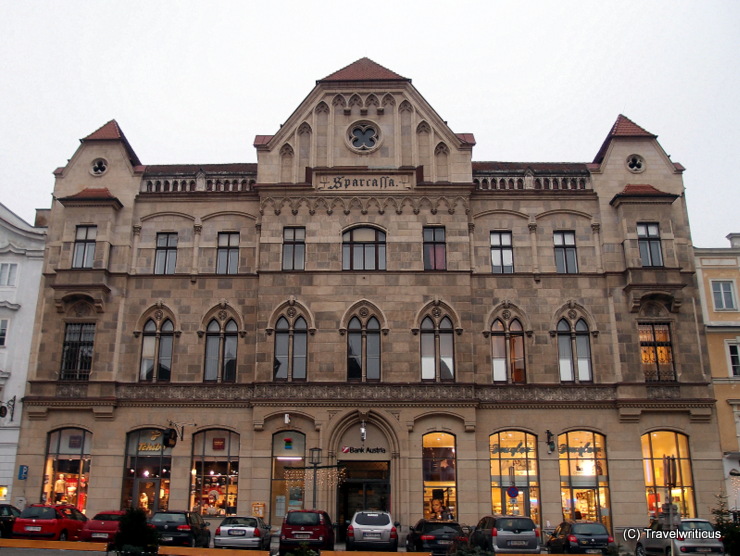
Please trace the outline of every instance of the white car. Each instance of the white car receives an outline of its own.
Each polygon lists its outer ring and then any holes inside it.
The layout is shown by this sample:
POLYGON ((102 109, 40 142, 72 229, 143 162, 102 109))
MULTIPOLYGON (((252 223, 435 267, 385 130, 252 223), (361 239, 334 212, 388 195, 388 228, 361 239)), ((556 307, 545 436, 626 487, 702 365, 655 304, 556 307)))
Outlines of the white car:
POLYGON ((259 517, 248 516, 250 517, 229 516, 225 518, 217 528, 214 537, 214 548, 247 548, 270 551, 271 532, 270 527, 259 517))
POLYGON ((664 526, 663 522, 657 521, 653 522, 650 527, 643 531, 637 542, 635 556, 666 555, 677 555, 686 553, 707 554, 724 554, 724 547, 719 534, 709 521, 701 519, 682 519, 678 525, 677 530, 672 530, 664 526))

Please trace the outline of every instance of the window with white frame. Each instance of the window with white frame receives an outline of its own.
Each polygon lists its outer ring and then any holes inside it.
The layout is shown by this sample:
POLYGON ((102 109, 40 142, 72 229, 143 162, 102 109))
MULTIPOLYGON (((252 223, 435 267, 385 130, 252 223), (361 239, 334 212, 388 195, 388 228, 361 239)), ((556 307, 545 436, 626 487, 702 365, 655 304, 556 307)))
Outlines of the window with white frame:
POLYGON ((740 377, 740 337, 737 341, 728 343, 729 370, 731 377, 740 377))
POLYGON ((16 286, 17 271, 17 267, 19 266, 15 263, 2 263, 0 266, 0 286, 16 286))
POLYGON ((4 346, 6 345, 8 330, 9 323, 8 319, 0 319, 0 346, 4 346))
POLYGON ((508 231, 491 231, 490 236, 491 256, 492 272, 496 274, 514 273, 512 238, 512 233, 508 231))
POLYGON ((723 310, 737 310, 737 306, 735 293, 734 282, 729 280, 714 280, 711 281, 714 309, 718 311, 723 310))

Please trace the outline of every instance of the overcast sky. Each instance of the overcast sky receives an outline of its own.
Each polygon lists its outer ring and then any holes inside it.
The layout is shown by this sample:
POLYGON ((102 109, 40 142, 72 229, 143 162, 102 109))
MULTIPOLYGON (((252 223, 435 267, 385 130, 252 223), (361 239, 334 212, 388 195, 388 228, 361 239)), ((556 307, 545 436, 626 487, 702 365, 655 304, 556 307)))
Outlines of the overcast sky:
POLYGON ((65 165, 85 136, 115 118, 143 164, 255 162, 254 135, 275 133, 320 79, 364 56, 408 78, 455 132, 475 133, 474 160, 533 162, 591 162, 620 112, 653 134, 675 163, 682 162, 694 243, 698 247, 729 247, 726 234, 739 231, 740 180, 729 173, 740 152, 740 8, 739 1, 461 1, 259 1, 40 1, 0 0, 0 201, 30 223, 36 208, 50 208, 54 168, 65 165))

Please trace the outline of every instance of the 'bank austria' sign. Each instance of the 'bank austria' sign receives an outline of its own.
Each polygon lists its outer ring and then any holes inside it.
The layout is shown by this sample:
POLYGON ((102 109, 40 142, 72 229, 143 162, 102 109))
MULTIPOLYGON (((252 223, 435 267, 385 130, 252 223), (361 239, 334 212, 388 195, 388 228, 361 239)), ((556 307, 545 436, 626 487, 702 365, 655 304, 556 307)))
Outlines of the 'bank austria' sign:
POLYGON ((364 447, 342 446, 341 451, 344 454, 386 454, 387 450, 383 447, 364 447))
POLYGON ((330 192, 390 192, 407 190, 411 188, 411 175, 407 174, 384 174, 368 173, 366 174, 322 174, 317 176, 316 190, 330 192))

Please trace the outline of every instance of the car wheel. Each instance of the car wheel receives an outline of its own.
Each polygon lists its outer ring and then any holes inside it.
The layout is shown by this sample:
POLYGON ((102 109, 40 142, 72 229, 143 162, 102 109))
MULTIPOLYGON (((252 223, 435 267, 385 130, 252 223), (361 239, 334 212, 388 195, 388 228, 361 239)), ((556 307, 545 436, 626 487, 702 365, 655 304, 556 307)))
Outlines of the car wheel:
POLYGON ((59 541, 66 541, 67 539, 67 533, 66 531, 62 531, 59 536, 59 541))
POLYGON ((645 550, 643 546, 640 544, 636 545, 635 554, 637 556, 646 556, 645 550))

